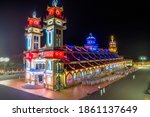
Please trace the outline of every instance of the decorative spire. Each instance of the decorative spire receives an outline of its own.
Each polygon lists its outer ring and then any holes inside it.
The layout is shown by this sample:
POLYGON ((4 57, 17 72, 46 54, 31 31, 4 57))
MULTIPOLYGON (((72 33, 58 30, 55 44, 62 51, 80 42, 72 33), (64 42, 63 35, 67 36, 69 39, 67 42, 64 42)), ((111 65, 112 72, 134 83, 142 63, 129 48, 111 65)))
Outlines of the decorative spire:
POLYGON ((34 19, 35 18, 36 18, 37 15, 35 10, 32 15, 34 19))
POLYGON ((111 35, 111 42, 114 42, 114 37, 115 36, 111 35))
POLYGON ((95 41, 95 38, 91 32, 87 38, 88 39, 94 39, 95 41))
POLYGON ((89 36, 93 37, 93 34, 91 33, 90 32, 89 36))
POLYGON ((53 0, 52 5, 53 6, 57 7, 58 3, 58 0, 53 0))

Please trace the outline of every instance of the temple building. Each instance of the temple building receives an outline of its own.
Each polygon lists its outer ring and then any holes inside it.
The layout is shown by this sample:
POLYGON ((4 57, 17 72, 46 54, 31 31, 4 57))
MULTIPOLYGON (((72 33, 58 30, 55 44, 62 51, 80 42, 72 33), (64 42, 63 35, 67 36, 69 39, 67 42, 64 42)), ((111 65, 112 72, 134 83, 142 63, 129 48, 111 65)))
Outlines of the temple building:
POLYGON ((111 41, 108 49, 101 49, 100 50, 95 38, 91 32, 86 40, 86 44, 82 47, 77 46, 65 45, 63 42, 63 31, 66 30, 66 20, 63 15, 63 7, 58 7, 58 0, 53 0, 52 6, 47 8, 48 15, 46 17, 43 21, 36 16, 36 12, 34 12, 32 17, 28 18, 28 22, 27 23, 25 37, 26 35, 26 51, 24 52, 25 56, 24 58, 26 69, 26 83, 33 85, 42 85, 46 88, 52 90, 62 89, 70 87, 76 85, 80 84, 84 79, 90 78, 94 78, 95 75, 100 78, 106 75, 108 75, 117 70, 123 69, 125 66, 125 59, 117 54, 117 46, 113 36, 111 37, 111 41), (45 38, 46 42, 45 46, 42 47, 41 44, 43 38, 45 38))

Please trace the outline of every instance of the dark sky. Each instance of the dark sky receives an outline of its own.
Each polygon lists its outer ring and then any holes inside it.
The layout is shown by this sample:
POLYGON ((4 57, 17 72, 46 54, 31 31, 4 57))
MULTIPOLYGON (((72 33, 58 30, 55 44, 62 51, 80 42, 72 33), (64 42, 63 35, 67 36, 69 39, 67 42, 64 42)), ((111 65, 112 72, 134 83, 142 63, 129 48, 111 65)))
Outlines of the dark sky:
MULTIPOLYGON (((108 48, 109 35, 113 34, 115 35, 119 48, 119 53, 124 56, 128 58, 137 58, 141 55, 150 56, 149 49, 150 51, 150 30, 148 25, 150 21, 149 4, 143 0, 138 2, 138 0, 122 0, 118 1, 112 0, 58 0, 61 1, 64 7, 66 17, 68 21, 67 25, 68 29, 65 32, 64 39, 65 43, 75 45, 83 45, 88 34, 91 32, 97 37, 100 48, 108 48)), ((26 22, 28 16, 31 16, 33 11, 36 10, 38 15, 43 17, 45 16, 47 4, 51 4, 51 0, 4 0, 0 2, 0 56, 8 56, 17 55, 23 52, 25 47, 25 43, 24 30, 26 22)))

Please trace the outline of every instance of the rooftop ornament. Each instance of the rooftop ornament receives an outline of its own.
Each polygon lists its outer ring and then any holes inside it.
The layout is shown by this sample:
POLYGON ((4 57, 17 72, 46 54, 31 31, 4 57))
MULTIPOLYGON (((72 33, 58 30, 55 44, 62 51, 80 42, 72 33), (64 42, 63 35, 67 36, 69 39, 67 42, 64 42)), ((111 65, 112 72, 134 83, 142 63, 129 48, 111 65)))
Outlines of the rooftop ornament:
POLYGON ((34 19, 35 18, 37 17, 36 11, 34 11, 32 15, 34 19))
POLYGON ((52 5, 53 6, 55 6, 55 8, 58 4, 58 0, 53 0, 52 5))

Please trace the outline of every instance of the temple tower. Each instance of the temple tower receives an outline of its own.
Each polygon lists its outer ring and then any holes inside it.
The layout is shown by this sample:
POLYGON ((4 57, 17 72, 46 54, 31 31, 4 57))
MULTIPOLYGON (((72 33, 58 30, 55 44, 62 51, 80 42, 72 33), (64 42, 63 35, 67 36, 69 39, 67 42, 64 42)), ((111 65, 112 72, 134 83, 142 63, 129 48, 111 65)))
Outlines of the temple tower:
POLYGON ((86 44, 84 46, 85 48, 91 51, 98 51, 98 45, 96 41, 96 39, 91 32, 88 37, 86 39, 86 44))
POLYGON ((48 5, 47 12, 48 10, 48 15, 47 15, 45 20, 44 21, 46 24, 44 28, 46 32, 46 47, 44 48, 47 53, 44 57, 47 59, 47 63, 48 67, 46 71, 47 79, 48 79, 46 85, 47 83, 46 87, 49 89, 54 89, 59 90, 63 87, 65 86, 65 78, 64 69, 64 65, 62 61, 62 59, 64 59, 63 41, 63 30, 67 29, 66 28, 65 24, 66 22, 63 15, 63 7, 58 7, 58 2, 57 0, 53 0, 52 5, 50 8, 48 5))
POLYGON ((36 72, 36 66, 37 68, 36 60, 37 60, 39 56, 38 52, 41 47, 41 43, 42 29, 43 31, 41 24, 41 18, 37 18, 36 13, 37 12, 33 12, 33 13, 32 17, 29 17, 27 21, 27 25, 25 29, 26 33, 25 31, 26 43, 26 51, 23 53, 25 54, 24 61, 26 72, 26 77, 25 79, 28 84, 30 84, 34 85, 40 82, 39 79, 40 78, 36 79, 38 72, 36 72))
POLYGON ((41 48, 41 40, 42 32, 42 28, 40 22, 41 24, 41 19, 36 17, 36 12, 33 12, 33 16, 30 18, 28 18, 28 22, 25 31, 26 29, 25 37, 26 35, 26 50, 29 51, 33 51, 37 50, 41 48))
POLYGON ((111 40, 109 44, 109 51, 113 53, 118 53, 118 50, 116 42, 113 35, 111 35, 111 40))

